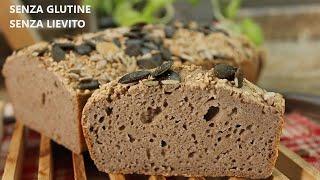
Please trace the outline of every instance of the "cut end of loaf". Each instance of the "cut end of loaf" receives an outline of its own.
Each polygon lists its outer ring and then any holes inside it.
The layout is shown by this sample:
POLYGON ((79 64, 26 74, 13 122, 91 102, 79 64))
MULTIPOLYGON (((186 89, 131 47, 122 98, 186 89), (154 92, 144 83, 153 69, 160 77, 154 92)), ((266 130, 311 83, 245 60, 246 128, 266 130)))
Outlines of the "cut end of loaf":
MULTIPOLYGON (((182 75, 183 83, 172 85, 147 86, 140 82, 136 85, 126 86, 112 82, 94 94, 84 108, 82 121, 85 138, 92 158, 99 170, 109 173, 122 173, 127 174, 136 173, 141 174, 170 176, 174 175, 193 176, 231 176, 257 178, 264 178, 271 175, 277 155, 277 147, 279 143, 280 134, 283 122, 283 108, 262 103, 252 96, 255 92, 243 93, 247 85, 242 89, 235 91, 227 85, 222 86, 219 82, 213 83, 208 82, 205 88, 201 87, 202 82, 188 83, 192 77, 182 75)), ((284 101, 280 98, 275 101, 284 101)))

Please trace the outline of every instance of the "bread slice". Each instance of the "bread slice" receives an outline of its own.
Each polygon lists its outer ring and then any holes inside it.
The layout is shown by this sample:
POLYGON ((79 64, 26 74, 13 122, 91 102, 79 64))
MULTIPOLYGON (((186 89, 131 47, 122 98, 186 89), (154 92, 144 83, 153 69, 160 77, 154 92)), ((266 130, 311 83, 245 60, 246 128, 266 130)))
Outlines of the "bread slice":
MULTIPOLYGON (((57 39, 50 43, 42 42, 16 52, 6 60, 3 71, 8 92, 13 103, 16 117, 27 126, 49 137, 58 143, 63 145, 74 152, 79 153, 85 149, 80 123, 82 108, 95 89, 104 84, 128 72, 143 68, 153 63, 160 64, 165 60, 172 59, 177 64, 188 64, 192 63, 207 66, 208 63, 212 66, 221 61, 248 69, 248 78, 250 72, 257 72, 259 68, 251 65, 261 61, 258 57, 259 51, 248 43, 248 41, 240 37, 211 30, 205 33, 189 27, 169 26, 175 30, 168 36, 168 27, 148 25, 137 25, 130 28, 120 28, 110 29, 96 33, 91 33, 78 36, 57 39), (191 43, 186 41, 191 35, 195 42, 191 43)), ((254 73, 252 80, 256 79, 258 75, 254 73)))
MULTIPOLYGON (((91 157, 99 170, 109 173, 139 174, 173 176, 179 175, 196 177, 201 176, 231 176, 251 178, 264 178, 271 175, 277 157, 281 130, 283 125, 284 101, 281 95, 263 90, 254 85, 245 79, 241 87, 237 78, 231 80, 216 78, 222 74, 216 74, 213 70, 203 70, 194 66, 173 67, 172 69, 180 75, 181 81, 162 79, 160 83, 150 83, 158 80, 146 79, 142 80, 137 83, 123 84, 114 81, 105 85, 95 92, 88 101, 83 110, 82 123, 85 138, 91 157)), ((128 75, 118 81, 124 82, 128 75)))

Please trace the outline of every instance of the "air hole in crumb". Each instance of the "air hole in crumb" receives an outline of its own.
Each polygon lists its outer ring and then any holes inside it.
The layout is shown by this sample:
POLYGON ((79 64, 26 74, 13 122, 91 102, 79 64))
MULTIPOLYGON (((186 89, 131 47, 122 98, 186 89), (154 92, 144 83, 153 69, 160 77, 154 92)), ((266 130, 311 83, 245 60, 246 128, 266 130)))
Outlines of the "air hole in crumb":
POLYGON ((238 129, 234 129, 233 133, 236 134, 238 129))
POLYGON ((161 151, 161 155, 164 156, 165 156, 165 152, 163 148, 161 151))
POLYGON ((210 123, 209 126, 210 127, 214 127, 214 123, 210 123))
POLYGON ((164 93, 168 95, 172 94, 172 92, 169 92, 165 91, 164 93))
POLYGON ((57 89, 58 87, 58 85, 56 81, 55 80, 54 85, 57 89))
POLYGON ((94 119, 98 118, 97 117, 97 114, 94 114, 94 119))
POLYGON ((250 143, 251 144, 253 145, 254 144, 254 140, 251 140, 250 143))
POLYGON ((232 110, 230 115, 236 114, 237 112, 237 108, 235 106, 232 110))
POLYGON ((219 143, 221 141, 221 137, 220 137, 217 139, 219 143))
POLYGON ((128 137, 130 142, 133 143, 135 140, 135 138, 131 137, 133 136, 129 134, 127 135, 128 137))
POLYGON ((161 109, 162 108, 158 107, 155 109, 154 109, 150 107, 148 107, 146 112, 143 112, 141 115, 141 122, 144 124, 151 123, 155 116, 157 116, 160 112, 161 114, 161 109))
POLYGON ((164 107, 167 107, 168 105, 167 101, 165 100, 163 104, 164 107))
POLYGON ((105 110, 106 113, 109 117, 112 113, 113 108, 109 107, 108 106, 105 110))
POLYGON ((196 152, 192 152, 188 154, 188 158, 190 158, 194 157, 195 153, 196 152))
POLYGON ((237 160, 233 159, 232 162, 235 163, 236 161, 237 160))
POLYGON ((167 144, 165 141, 161 140, 161 144, 160 142, 161 147, 165 147, 167 144))
POLYGON ((150 149, 146 149, 147 158, 150 159, 151 155, 150 153, 150 149))
POLYGON ((150 139, 149 142, 154 142, 154 140, 152 139, 150 139))
POLYGON ((42 93, 42 98, 41 99, 42 105, 44 105, 46 100, 46 96, 45 93, 42 93))
POLYGON ((251 130, 252 129, 252 125, 248 125, 246 128, 247 130, 251 130))
POLYGON ((207 102, 214 100, 215 100, 215 97, 212 97, 208 99, 207 102))
POLYGON ((120 131, 121 131, 125 129, 125 126, 123 125, 118 128, 120 131))
POLYGON ((90 133, 91 132, 93 131, 93 127, 91 126, 89 129, 90 133))
POLYGON ((184 101, 187 102, 188 102, 188 97, 184 97, 184 101))
POLYGON ((104 116, 103 116, 99 118, 98 122, 101 123, 104 121, 104 116))
POLYGON ((226 120, 225 125, 228 125, 229 123, 229 121, 227 121, 226 120))
POLYGON ((252 171, 252 168, 248 168, 248 171, 252 171))
POLYGON ((239 135, 243 134, 245 130, 243 129, 241 129, 239 133, 239 135))
POLYGON ((242 125, 238 124, 234 127, 238 128, 241 127, 241 126, 242 125))
POLYGON ((187 128, 186 124, 183 124, 182 128, 183 127, 186 131, 187 129, 187 128))
POLYGON ((103 128, 101 129, 106 130, 106 127, 104 126, 101 127, 103 128))
POLYGON ((204 116, 203 118, 207 121, 209 121, 215 116, 216 116, 219 111, 219 107, 216 107, 213 106, 209 107, 209 108, 207 112, 204 116))
POLYGON ((231 135, 232 134, 228 134, 227 133, 226 138, 229 138, 231 135))
POLYGON ((195 134, 191 134, 192 137, 195 141, 196 138, 195 134))

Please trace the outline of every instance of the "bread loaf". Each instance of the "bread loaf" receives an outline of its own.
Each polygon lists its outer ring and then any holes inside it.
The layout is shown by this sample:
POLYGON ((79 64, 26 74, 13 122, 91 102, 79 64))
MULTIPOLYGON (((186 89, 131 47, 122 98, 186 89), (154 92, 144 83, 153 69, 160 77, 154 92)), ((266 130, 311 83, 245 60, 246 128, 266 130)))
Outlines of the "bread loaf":
MULTIPOLYGON (((150 78, 124 84, 114 81, 102 87, 93 94, 84 108, 82 122, 85 139, 91 156, 99 170, 109 173, 139 174, 173 176, 179 175, 196 177, 201 176, 217 177, 222 176, 232 176, 250 178, 265 178, 271 175, 278 153, 278 148, 283 121, 284 101, 281 95, 263 90, 254 85, 245 79, 241 82, 241 78, 233 77, 228 80, 223 77, 224 72, 215 74, 213 70, 203 70, 193 66, 173 67, 173 71, 180 75, 180 81, 171 75, 166 78, 162 77, 150 78)), ((130 76, 125 76, 118 81, 127 83, 126 79, 130 76)))
POLYGON ((259 51, 255 48, 245 39, 214 28, 209 29, 204 27, 158 26, 140 24, 129 28, 122 28, 110 29, 96 33, 91 33, 73 37, 59 38, 50 43, 42 42, 16 52, 8 58, 4 66, 3 72, 7 89, 12 102, 17 119, 30 128, 42 133, 76 153, 81 153, 85 148, 80 122, 82 109, 92 92, 100 86, 126 73, 145 68, 152 68, 159 65, 165 60, 173 60, 175 64, 198 64, 209 69, 221 61, 244 69, 245 75, 253 81, 257 79, 260 70, 257 64, 260 64, 259 51))

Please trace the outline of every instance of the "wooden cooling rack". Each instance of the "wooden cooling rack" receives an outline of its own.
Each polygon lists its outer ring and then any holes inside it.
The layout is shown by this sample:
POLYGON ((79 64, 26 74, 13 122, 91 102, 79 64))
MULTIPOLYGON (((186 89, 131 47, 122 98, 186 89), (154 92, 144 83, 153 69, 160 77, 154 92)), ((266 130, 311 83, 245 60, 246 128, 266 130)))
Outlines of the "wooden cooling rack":
MULTIPOLYGON (((272 176, 267 179, 282 180, 290 179, 305 180, 319 180, 320 178, 319 171, 305 161, 299 156, 293 152, 282 145, 280 145, 279 156, 274 170, 272 176)), ((2 179, 5 180, 11 180, 20 179, 21 175, 23 161, 25 148, 25 128, 22 123, 16 122, 15 127, 11 141, 6 161, 4 172, 2 179)), ((52 148, 52 144, 50 139, 42 135, 40 142, 40 149, 38 165, 38 179, 53 179, 53 163, 52 148)), ((91 179, 87 175, 85 167, 85 163, 83 155, 79 155, 72 153, 73 169, 74 175, 74 179, 78 180, 82 180, 91 179)), ((110 180, 126 180, 127 176, 120 174, 108 174, 110 180)), ((167 178, 163 176, 149 176, 148 179, 151 180, 166 180, 167 178)), ((244 178, 226 177, 221 178, 213 178, 218 179, 239 180, 244 178)), ((184 179, 195 180, 203 180, 206 178, 193 177, 189 177, 184 179)))

